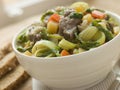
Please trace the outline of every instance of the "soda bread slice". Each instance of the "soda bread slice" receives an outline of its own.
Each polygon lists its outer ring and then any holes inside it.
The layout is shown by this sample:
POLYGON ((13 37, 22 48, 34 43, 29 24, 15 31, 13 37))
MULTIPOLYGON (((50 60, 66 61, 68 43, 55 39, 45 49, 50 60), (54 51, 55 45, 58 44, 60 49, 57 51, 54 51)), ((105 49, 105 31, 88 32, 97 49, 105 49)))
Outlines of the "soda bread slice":
POLYGON ((0 61, 3 57, 4 59, 4 56, 11 52, 12 50, 11 42, 9 41, 5 43, 0 46, 0 61))
POLYGON ((5 76, 0 79, 0 90, 18 90, 16 88, 20 87, 18 86, 20 85, 29 78, 29 76, 19 64, 16 68, 17 69, 15 69, 9 73, 5 76))
POLYGON ((5 56, 1 61, 0 59, 0 78, 7 73, 15 68, 18 64, 18 62, 15 56, 14 52, 11 52, 5 56))

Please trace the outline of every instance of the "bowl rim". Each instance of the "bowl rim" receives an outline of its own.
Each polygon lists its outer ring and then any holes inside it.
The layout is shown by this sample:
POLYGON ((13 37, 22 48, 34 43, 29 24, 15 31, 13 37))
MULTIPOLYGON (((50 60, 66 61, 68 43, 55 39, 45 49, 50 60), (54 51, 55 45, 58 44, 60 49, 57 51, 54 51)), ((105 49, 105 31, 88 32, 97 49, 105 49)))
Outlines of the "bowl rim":
MULTIPOLYGON (((48 58, 42 57, 28 56, 20 52, 16 49, 16 45, 15 42, 16 44, 16 39, 19 34, 23 31, 24 31, 24 28, 21 29, 21 30, 14 35, 12 42, 12 47, 15 53, 16 53, 27 58, 36 59, 38 59, 34 61, 44 61, 42 60, 47 61, 45 60, 49 61, 53 61, 56 60, 54 61, 61 59, 60 61, 64 60, 64 58, 71 58, 73 57, 85 55, 100 49, 101 48, 102 48, 110 44, 114 41, 119 37, 120 37, 120 33, 111 40, 106 43, 105 43, 102 45, 87 51, 80 53, 67 56, 54 57, 48 58)), ((111 15, 117 19, 119 20, 117 20, 120 24, 120 16, 117 14, 113 12, 109 11, 104 11, 107 13, 111 15)), ((26 26, 24 27, 26 28, 28 26, 30 26, 28 25, 26 26)), ((67 60, 70 61, 69 59, 67 60)))

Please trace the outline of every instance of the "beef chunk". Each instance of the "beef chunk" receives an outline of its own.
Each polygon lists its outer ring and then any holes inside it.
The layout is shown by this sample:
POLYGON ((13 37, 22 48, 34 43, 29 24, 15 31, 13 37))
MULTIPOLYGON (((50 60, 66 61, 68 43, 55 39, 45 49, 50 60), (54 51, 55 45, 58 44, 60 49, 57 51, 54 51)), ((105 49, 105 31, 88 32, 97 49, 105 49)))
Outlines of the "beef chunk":
POLYGON ((76 19, 67 17, 63 17, 63 19, 62 17, 59 23, 59 32, 58 33, 63 36, 66 38, 64 39, 70 40, 70 41, 74 39, 75 38, 74 33, 75 33, 77 29, 77 25, 81 23, 81 20, 80 19, 76 19))
POLYGON ((44 38, 45 36, 45 32, 44 34, 45 30, 44 26, 41 25, 41 23, 35 23, 31 25, 26 28, 27 32, 26 30, 26 35, 30 41, 34 42, 35 44, 35 42, 40 40, 44 38))
POLYGON ((41 38, 40 34, 41 28, 42 27, 35 26, 31 26, 28 28, 27 35, 30 41, 35 42, 40 40, 41 38))
POLYGON ((77 32, 77 28, 75 27, 71 28, 73 29, 68 30, 64 30, 63 34, 64 32, 64 38, 70 41, 73 41, 75 37, 75 32, 77 32))

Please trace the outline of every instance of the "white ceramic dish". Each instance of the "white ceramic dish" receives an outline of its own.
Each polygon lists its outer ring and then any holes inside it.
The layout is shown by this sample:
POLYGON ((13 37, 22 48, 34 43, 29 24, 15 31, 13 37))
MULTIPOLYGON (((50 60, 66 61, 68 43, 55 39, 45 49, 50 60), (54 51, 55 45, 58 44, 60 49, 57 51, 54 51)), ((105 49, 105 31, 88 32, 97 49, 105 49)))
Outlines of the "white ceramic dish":
MULTIPOLYGON (((87 86, 85 88, 91 87, 92 85, 97 84, 92 82, 97 82, 103 80, 111 70, 113 67, 116 61, 118 60, 120 51, 119 49, 120 45, 120 34, 115 37, 114 39, 103 45, 89 51, 84 52, 80 54, 63 57, 47 58, 32 57, 24 55, 16 50, 15 42, 17 36, 20 32, 14 37, 12 44, 13 48, 20 63, 30 75, 36 79, 41 81, 46 85, 49 87, 56 88, 71 88, 87 86)), ((111 14, 120 24, 120 17, 114 13, 110 12, 107 13, 111 14)))
MULTIPOLYGON (((87 90, 91 89, 89 90, 93 90, 94 87, 94 90, 96 90, 96 88, 100 90, 104 90, 102 89, 109 90, 107 89, 112 90, 118 89, 116 90, 118 90, 120 86, 120 59, 116 64, 113 69, 105 79, 100 82, 100 81, 94 82, 93 81, 93 85, 95 83, 101 82, 98 84, 92 87, 88 88, 87 89, 87 90)), ((85 86, 77 88, 69 89, 56 89, 55 87, 55 89, 47 87, 42 83, 40 82, 42 81, 39 81, 33 78, 32 81, 33 90, 86 90, 85 88, 87 87, 85 86)), ((89 85, 86 86, 89 87, 89 85)), ((91 83, 90 86, 92 85, 91 83)))

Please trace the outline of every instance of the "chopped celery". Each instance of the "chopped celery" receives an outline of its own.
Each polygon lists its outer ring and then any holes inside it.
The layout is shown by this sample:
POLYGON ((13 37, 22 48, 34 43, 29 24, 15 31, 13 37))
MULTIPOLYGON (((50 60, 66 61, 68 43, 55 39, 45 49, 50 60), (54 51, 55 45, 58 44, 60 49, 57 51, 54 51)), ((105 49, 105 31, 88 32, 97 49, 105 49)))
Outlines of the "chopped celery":
POLYGON ((48 34, 49 39, 50 38, 52 38, 56 39, 61 40, 63 37, 58 34, 48 34))
POLYGON ((49 40, 57 44, 59 43, 59 42, 63 37, 58 34, 48 34, 48 36, 49 40))
POLYGON ((52 50, 56 50, 57 48, 57 47, 53 42, 46 40, 42 40, 37 42, 36 43, 33 47, 32 49, 32 53, 35 54, 37 50, 45 49, 50 50, 48 49, 52 50))
POLYGON ((34 55, 37 57, 43 57, 47 56, 52 53, 53 53, 52 50, 48 49, 44 48, 46 49, 38 49, 35 53, 34 55))
POLYGON ((120 30, 120 27, 118 26, 117 26, 113 28, 114 34, 115 35, 119 34, 120 30))
POLYGON ((84 49, 89 50, 89 49, 97 47, 103 44, 104 42, 105 44, 105 34, 103 32, 99 31, 97 31, 95 35, 90 39, 92 40, 87 41, 80 39, 80 47, 84 49))
POLYGON ((90 26, 84 30, 79 34, 79 38, 85 41, 87 41, 91 40, 94 35, 95 35, 98 30, 97 28, 93 26, 90 26))
POLYGON ((58 46, 62 48, 63 49, 67 50, 74 49, 76 46, 77 45, 64 39, 63 39, 59 42, 58 46))
POLYGON ((103 32, 99 31, 98 31, 92 39, 92 40, 98 42, 101 46, 104 42, 105 44, 105 34, 103 32))
POLYGON ((53 53, 50 53, 50 54, 45 57, 53 57, 57 56, 53 53))
POLYGON ((97 21, 93 21, 92 24, 92 25, 97 27, 98 29, 99 30, 103 32, 104 32, 104 33, 106 37, 107 42, 108 41, 112 39, 113 39, 114 36, 113 36, 112 32, 106 29, 104 29, 100 24, 99 25, 97 21))
POLYGON ((87 51, 82 48, 77 48, 79 49, 74 49, 73 52, 73 54, 77 54, 85 51, 87 51))
POLYGON ((116 26, 120 25, 119 24, 115 18, 111 17, 111 15, 109 15, 109 20, 108 18, 109 23, 111 23, 116 26))

